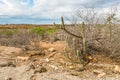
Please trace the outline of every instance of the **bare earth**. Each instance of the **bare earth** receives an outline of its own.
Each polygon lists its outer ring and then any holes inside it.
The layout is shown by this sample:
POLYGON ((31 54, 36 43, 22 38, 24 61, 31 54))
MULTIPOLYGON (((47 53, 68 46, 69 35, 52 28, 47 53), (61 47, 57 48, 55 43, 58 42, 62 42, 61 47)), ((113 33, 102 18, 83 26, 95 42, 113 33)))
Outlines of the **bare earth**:
POLYGON ((90 63, 86 68, 87 69, 82 69, 82 65, 80 64, 73 64, 64 57, 63 54, 64 48, 66 44, 64 41, 59 41, 52 43, 44 42, 40 42, 40 49, 36 50, 33 50, 31 49, 27 51, 24 51, 24 50, 20 48, 8 47, 4 46, 0 46, 0 80, 120 80, 120 70, 119 63, 116 63, 109 59, 109 58, 102 56, 96 55, 96 60, 90 63))

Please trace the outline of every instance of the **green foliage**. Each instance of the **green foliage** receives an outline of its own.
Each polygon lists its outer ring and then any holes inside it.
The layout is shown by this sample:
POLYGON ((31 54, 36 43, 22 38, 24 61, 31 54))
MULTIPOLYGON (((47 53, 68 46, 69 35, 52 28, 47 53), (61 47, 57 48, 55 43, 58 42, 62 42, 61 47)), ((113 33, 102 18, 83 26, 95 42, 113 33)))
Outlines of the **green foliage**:
POLYGON ((41 34, 45 33, 46 29, 41 27, 36 27, 38 28, 31 28, 31 30, 30 31, 37 34, 41 34))
POLYGON ((17 30, 11 29, 3 29, 5 30, 1 29, 0 30, 0 45, 5 46, 9 46, 20 47, 25 46, 31 43, 29 42, 34 40, 36 43, 38 39, 38 36, 31 33, 29 33, 29 32, 26 28, 25 30, 21 29, 23 30, 19 29, 15 29, 17 30))
POLYGON ((16 34, 18 31, 17 29, 0 29, 0 32, 1 34, 9 36, 10 35, 16 34))
POLYGON ((57 30, 54 28, 46 28, 42 27, 39 27, 35 28, 31 28, 31 30, 30 31, 37 34, 45 34, 46 33, 47 34, 51 34, 55 32, 57 30))
POLYGON ((52 34, 57 30, 54 28, 48 28, 47 30, 47 34, 52 34))

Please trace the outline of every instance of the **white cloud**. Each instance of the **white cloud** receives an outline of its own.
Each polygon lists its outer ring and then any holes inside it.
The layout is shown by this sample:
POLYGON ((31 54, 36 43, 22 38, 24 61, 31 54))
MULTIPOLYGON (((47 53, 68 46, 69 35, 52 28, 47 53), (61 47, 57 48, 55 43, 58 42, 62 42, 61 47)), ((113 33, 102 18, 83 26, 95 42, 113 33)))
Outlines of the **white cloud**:
POLYGON ((0 7, 0 15, 6 15, 10 16, 19 15, 25 15, 30 14, 27 12, 30 12, 30 7, 28 6, 28 2, 29 0, 26 2, 22 2, 19 0, 1 0, 0 4, 1 2, 0 7))
MULTIPOLYGON (((100 8, 99 10, 103 9, 103 10, 107 12, 108 11, 108 7, 107 5, 108 5, 115 2, 116 1, 110 0, 68 0, 70 1, 66 0, 67 1, 63 0, 33 0, 34 3, 31 3, 34 5, 30 6, 29 5, 31 0, 0 0, 0 15, 16 16, 23 16, 21 15, 26 16, 32 18, 47 18, 51 19, 58 18, 61 16, 67 16, 71 15, 72 12, 76 9, 82 8, 80 7, 83 6, 87 5, 89 8, 89 6, 93 6, 94 5, 96 7, 100 8), (103 8, 102 5, 102 4, 104 4, 103 8)), ((115 0, 118 1, 120 0, 115 0)), ((1 16, 4 17, 6 16, 1 16)))

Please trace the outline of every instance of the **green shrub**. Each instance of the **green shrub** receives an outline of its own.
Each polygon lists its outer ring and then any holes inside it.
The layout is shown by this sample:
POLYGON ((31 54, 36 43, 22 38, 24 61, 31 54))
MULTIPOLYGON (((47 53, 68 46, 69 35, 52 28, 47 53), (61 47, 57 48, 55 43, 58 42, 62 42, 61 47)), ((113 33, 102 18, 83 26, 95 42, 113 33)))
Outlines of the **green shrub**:
POLYGON ((1 29, 0 32, 2 34, 8 36, 12 35, 17 33, 19 31, 16 29, 1 29))
POLYGON ((46 30, 47 29, 39 27, 37 28, 31 28, 31 30, 30 31, 36 34, 44 34, 46 30))
POLYGON ((49 35, 50 34, 54 33, 56 30, 55 28, 48 28, 38 27, 36 28, 31 28, 31 30, 30 31, 36 34, 45 34, 45 33, 49 35))
POLYGON ((48 28, 47 30, 47 34, 52 34, 57 30, 54 28, 48 28))
MULTIPOLYGON (((0 37, 0 45, 4 46, 8 46, 19 47, 25 46, 30 44, 30 41, 35 41, 36 43, 38 39, 39 40, 37 35, 35 34, 30 33, 28 30, 18 30, 17 33, 15 33, 9 36, 8 34, 12 34, 10 33, 6 33, 5 31, 5 34, 2 34, 0 29, 0 34, 1 32, 0 37), (6 34, 8 35, 5 35, 6 34)), ((9 30, 12 31, 12 30, 13 29, 9 30)), ((13 30, 13 32, 14 32, 14 31, 13 30)))

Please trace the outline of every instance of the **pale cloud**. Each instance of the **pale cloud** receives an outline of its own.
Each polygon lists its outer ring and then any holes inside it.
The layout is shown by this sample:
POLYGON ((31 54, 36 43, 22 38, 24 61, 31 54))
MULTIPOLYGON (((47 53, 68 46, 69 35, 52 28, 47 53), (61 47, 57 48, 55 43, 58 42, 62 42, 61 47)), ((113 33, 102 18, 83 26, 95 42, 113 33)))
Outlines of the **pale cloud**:
MULTIPOLYGON (((25 19, 27 23, 27 19, 29 24, 29 19, 34 19, 30 21, 34 21, 33 22, 35 21, 45 19, 49 19, 47 20, 51 19, 55 20, 62 16, 66 16, 66 17, 71 15, 72 12, 77 9, 81 9, 83 6, 88 7, 96 7, 98 11, 103 9, 103 11, 107 12, 109 7, 110 7, 110 5, 114 3, 119 2, 119 0, 114 0, 116 1, 112 0, 68 0, 70 1, 66 0, 67 1, 63 0, 0 0, 0 19, 1 17, 3 21, 4 19, 8 18, 10 20, 15 20, 15 19, 20 22, 21 21, 23 21, 23 23, 25 19)), ((1 20, 0 22, 1 24, 1 20)))
POLYGON ((16 0, 2 0, 2 3, 4 4, 0 5, 0 15, 9 15, 7 16, 14 15, 18 15, 22 13, 22 9, 19 7, 21 6, 19 2, 16 0))

